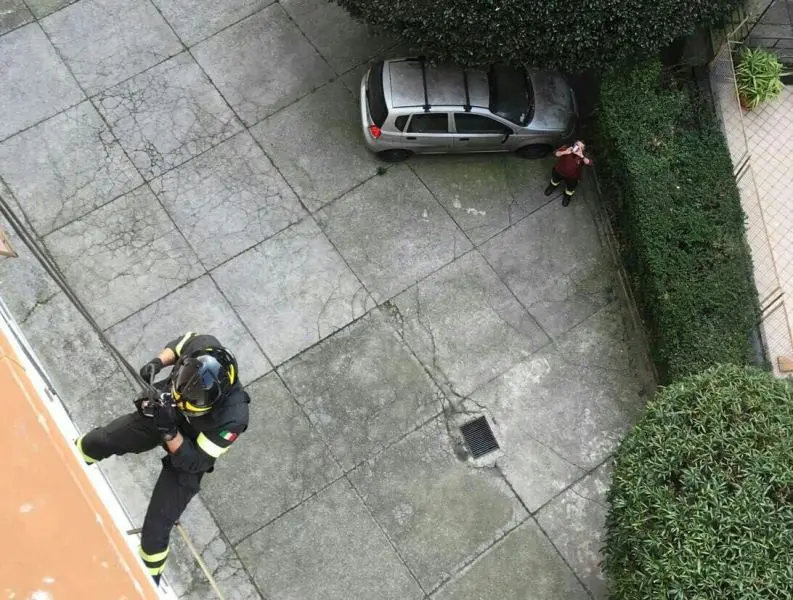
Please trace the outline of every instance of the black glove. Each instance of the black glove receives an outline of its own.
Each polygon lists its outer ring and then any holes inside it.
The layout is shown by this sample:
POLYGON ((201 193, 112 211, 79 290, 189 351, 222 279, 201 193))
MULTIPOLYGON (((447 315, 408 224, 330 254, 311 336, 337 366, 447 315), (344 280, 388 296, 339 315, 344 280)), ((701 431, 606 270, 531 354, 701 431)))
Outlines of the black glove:
POLYGON ((150 383, 153 379, 163 368, 163 363, 157 356, 141 367, 139 372, 140 376, 146 384, 150 383))
POLYGON ((165 436, 173 437, 178 431, 179 414, 176 408, 169 399, 162 399, 153 405, 153 412, 154 422, 159 432, 165 436))

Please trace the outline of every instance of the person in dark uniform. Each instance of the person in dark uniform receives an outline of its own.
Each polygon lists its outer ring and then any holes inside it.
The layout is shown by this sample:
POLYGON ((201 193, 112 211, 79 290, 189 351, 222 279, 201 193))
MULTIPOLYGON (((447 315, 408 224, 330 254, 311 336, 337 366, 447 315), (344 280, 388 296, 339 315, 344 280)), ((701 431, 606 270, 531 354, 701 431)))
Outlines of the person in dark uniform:
POLYGON ((551 172, 550 182, 544 192, 547 197, 564 181, 565 185, 563 206, 568 206, 574 194, 582 174, 583 166, 592 166, 592 160, 585 155, 585 143, 579 140, 569 146, 562 146, 553 152, 557 160, 551 172))
POLYGON ((136 400, 137 411, 121 417, 78 438, 75 443, 86 462, 92 464, 113 455, 145 452, 161 446, 168 452, 161 461, 163 466, 153 491, 141 531, 140 555, 153 578, 158 584, 168 556, 171 530, 194 495, 198 492, 203 474, 213 470, 215 460, 225 453, 248 425, 250 399, 239 381, 236 359, 215 337, 190 332, 170 342, 159 354, 140 369, 140 375, 147 384, 166 366, 174 365, 170 375, 136 400))

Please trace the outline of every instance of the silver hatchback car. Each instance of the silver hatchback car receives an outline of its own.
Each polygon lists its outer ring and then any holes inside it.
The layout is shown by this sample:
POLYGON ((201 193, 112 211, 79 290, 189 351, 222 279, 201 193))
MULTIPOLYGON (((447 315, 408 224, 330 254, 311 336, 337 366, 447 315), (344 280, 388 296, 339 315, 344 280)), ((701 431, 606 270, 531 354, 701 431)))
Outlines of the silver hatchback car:
POLYGON ((577 119, 577 107, 574 92, 561 74, 508 67, 493 67, 488 70, 472 70, 453 65, 431 65, 418 58, 404 58, 376 62, 370 66, 361 83, 361 106, 363 133, 367 147, 385 161, 394 162, 405 160, 414 154, 430 154, 484 152, 515 152, 526 158, 540 158, 574 136, 577 119))

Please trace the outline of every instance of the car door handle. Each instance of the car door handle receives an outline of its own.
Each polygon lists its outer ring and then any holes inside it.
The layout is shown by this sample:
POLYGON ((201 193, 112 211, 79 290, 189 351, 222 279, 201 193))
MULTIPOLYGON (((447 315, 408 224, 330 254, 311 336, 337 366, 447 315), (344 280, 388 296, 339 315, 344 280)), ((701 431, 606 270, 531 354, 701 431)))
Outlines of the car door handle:
POLYGON ((461 138, 463 137, 459 138, 458 137, 458 141, 470 141, 470 138, 464 137, 466 138, 461 138))
POLYGON ((418 139, 414 136, 409 136, 405 138, 408 140, 414 140, 418 139))

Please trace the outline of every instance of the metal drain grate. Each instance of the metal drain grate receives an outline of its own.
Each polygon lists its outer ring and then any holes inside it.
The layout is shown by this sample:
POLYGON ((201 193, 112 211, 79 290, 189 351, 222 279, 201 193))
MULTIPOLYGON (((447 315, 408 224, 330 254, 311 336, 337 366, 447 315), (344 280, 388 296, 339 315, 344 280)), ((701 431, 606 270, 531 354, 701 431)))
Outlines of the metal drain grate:
POLYGON ((463 425, 460 429, 466 444, 475 459, 500 448, 488 423, 487 419, 483 416, 463 425))

